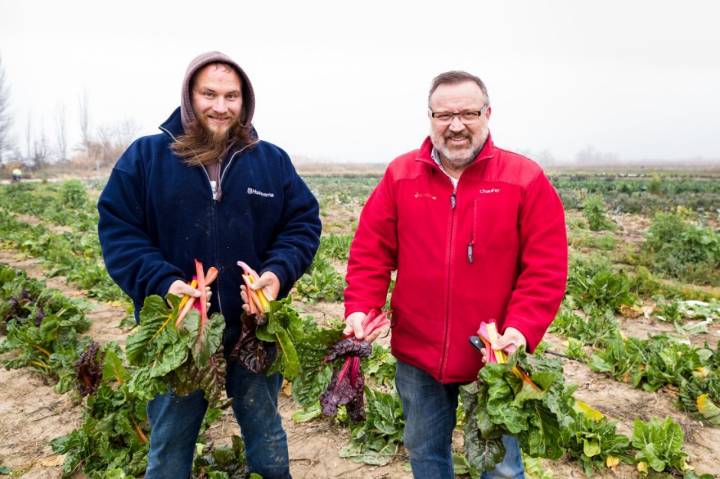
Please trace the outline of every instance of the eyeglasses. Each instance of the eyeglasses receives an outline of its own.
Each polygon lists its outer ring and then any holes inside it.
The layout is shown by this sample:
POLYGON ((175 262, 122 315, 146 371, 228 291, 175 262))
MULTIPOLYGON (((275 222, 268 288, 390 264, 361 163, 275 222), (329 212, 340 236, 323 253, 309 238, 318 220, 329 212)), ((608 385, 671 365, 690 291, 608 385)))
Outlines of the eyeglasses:
POLYGON ((488 105, 486 104, 478 111, 464 111, 456 113, 448 112, 434 112, 430 109, 430 115, 438 124, 450 124, 456 116, 464 124, 471 124, 479 122, 481 117, 488 105))

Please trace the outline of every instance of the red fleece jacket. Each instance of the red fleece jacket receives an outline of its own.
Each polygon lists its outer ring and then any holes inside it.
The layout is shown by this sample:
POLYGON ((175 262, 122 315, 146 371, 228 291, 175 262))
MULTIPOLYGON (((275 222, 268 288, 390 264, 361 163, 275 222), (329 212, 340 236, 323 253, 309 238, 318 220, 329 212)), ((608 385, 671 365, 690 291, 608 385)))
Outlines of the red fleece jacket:
POLYGON ((477 159, 464 171, 455 190, 450 180, 431 158, 432 145, 428 137, 420 149, 400 156, 391 163, 363 209, 356 234, 350 249, 345 296, 345 313, 362 312, 384 305, 392 271, 397 270, 396 285, 392 295, 392 352, 400 360, 426 371, 442 383, 474 381, 482 364, 480 354, 469 345, 468 337, 475 334, 481 321, 496 319, 501 332, 511 325, 524 334, 531 352, 537 346, 556 313, 564 294, 567 275, 567 243, 563 207, 556 192, 538 165, 524 157, 496 147, 489 136, 477 159))

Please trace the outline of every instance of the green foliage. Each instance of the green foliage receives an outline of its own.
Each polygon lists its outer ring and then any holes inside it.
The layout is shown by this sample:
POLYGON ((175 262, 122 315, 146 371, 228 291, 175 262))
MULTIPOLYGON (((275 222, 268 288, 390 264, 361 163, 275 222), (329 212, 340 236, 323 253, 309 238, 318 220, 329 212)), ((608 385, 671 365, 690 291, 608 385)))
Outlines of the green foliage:
POLYGON ((651 193, 656 195, 661 193, 662 189, 662 179, 660 175, 656 174, 652 176, 652 177, 648 184, 647 190, 651 193))
POLYGON ((213 479, 244 479, 248 478, 248 468, 246 463, 244 442, 240 436, 233 435, 231 439, 231 444, 227 445, 214 447, 212 444, 198 444, 195 460, 193 464, 193 477, 213 479))
POLYGON ((684 437, 681 427, 669 417, 662 421, 654 417, 648 423, 638 419, 634 421, 632 444, 638 451, 634 458, 638 463, 638 469, 647 471, 648 467, 654 471, 659 472, 667 470, 684 471, 687 467, 686 461, 687 455, 682 449, 684 437))
POLYGON ((73 385, 74 365, 89 338, 80 338, 78 334, 86 331, 90 324, 79 305, 62 295, 59 291, 45 288, 44 284, 10 268, 0 265, 0 300, 2 304, 2 322, 7 336, 0 344, 0 352, 13 352, 11 356, 2 361, 7 368, 29 367, 54 381, 56 391, 61 393, 70 389, 73 385))
POLYGON ((479 471, 490 471, 503 458, 505 451, 501 441, 502 434, 515 434, 523 451, 531 456, 558 459, 564 454, 563 437, 574 422, 572 387, 566 387, 563 380, 562 369, 559 363, 547 360, 539 362, 532 367, 526 360, 524 352, 512 356, 507 364, 487 364, 480 370, 479 381, 461 388, 462 400, 465 419, 464 435, 466 455, 471 465, 479 471), (518 364, 522 365, 539 389, 518 378, 511 369, 518 364))
POLYGON ((339 274, 328 260, 317 254, 308 272, 301 277, 295 286, 298 294, 301 298, 307 301, 312 302, 324 301, 329 302, 342 301, 345 284, 343 277, 339 274))
POLYGON ((586 344, 594 346, 600 344, 606 339, 614 336, 620 329, 612 311, 606 310, 591 309, 587 315, 587 319, 582 317, 564 305, 560 310, 557 316, 551 325, 548 331, 562 334, 564 336, 581 342, 581 344, 586 344))
POLYGON ((678 404, 684 410, 694 414, 699 418, 711 423, 720 423, 720 419, 713 412, 713 405, 720 404, 720 358, 720 347, 713 350, 706 345, 703 349, 698 349, 698 355, 704 360, 702 366, 696 368, 681 381, 678 397, 678 404), (702 395, 703 399, 699 400, 702 395))
POLYGON ((576 259, 570 263, 567 290, 576 303, 580 304, 587 311, 594 309, 610 309, 618 312, 621 305, 631 305, 637 300, 630 289, 630 281, 627 275, 622 271, 614 271, 608 261, 595 259, 581 260, 576 259))
POLYGON ((182 323, 180 329, 176 329, 175 325, 180 299, 169 294, 167 300, 171 302, 172 308, 160 296, 150 296, 146 298, 140 314, 140 326, 127 338, 126 351, 128 362, 140 369, 129 382, 132 392, 147 401, 171 388, 177 395, 185 395, 202 388, 211 406, 219 403, 225 387, 225 362, 221 352, 222 336, 225 325, 224 317, 218 313, 212 315, 205 326, 201 329, 199 315, 195 309, 191 310, 182 323))
POLYGON ((367 382, 377 387, 385 389, 393 389, 397 361, 391 353, 389 349, 379 344, 374 343, 371 355, 367 358, 363 359, 362 368, 367 382))
POLYGON ((103 378, 97 390, 87 398, 80 426, 69 434, 52 440, 53 452, 66 455, 63 467, 63 477, 71 477, 81 468, 88 478, 124 477, 138 477, 144 474, 148 449, 148 427, 145 406, 146 402, 131 391, 127 379, 132 373, 123 366, 122 352, 115 343, 110 343, 102 347, 103 361, 103 378))
POLYGON ((717 232, 710 228, 688 223, 678 213, 660 213, 656 214, 642 247, 646 263, 655 271, 684 281, 716 285, 720 284, 720 237, 717 232))
POLYGON ((302 340, 304 333, 302 327, 302 322, 297 312, 292 308, 290 297, 279 301, 271 301, 270 309, 267 313, 267 321, 256 328, 256 337, 262 341, 278 343, 277 357, 267 373, 281 372, 285 378, 290 379, 297 377, 301 371, 301 366, 296 347, 302 340))
POLYGON ((88 196, 84 184, 79 180, 68 180, 61 185, 59 197, 63 204, 70 208, 80 209, 85 207, 88 201, 88 196))
POLYGON ((343 261, 347 261, 351 242, 353 238, 353 236, 349 234, 329 234, 321 236, 319 249, 317 255, 343 261))
POLYGON ((539 458, 533 458, 524 454, 523 457, 523 461, 525 472, 526 479, 554 479, 552 472, 546 469, 539 458))
POLYGON ((594 194, 589 196, 582 202, 582 207, 583 213, 587 221, 589 229, 593 231, 598 231, 612 228, 614 225, 611 220, 607 217, 605 204, 602 197, 599 195, 594 194))
POLYGON ((596 351, 590 359, 590 367, 596 372, 602 372, 610 374, 616 379, 630 383, 647 391, 655 391, 661 387, 669 384, 677 386, 681 385, 685 378, 690 377, 693 371, 703 365, 703 356, 698 349, 690 345, 679 342, 667 336, 661 335, 654 336, 646 340, 635 338, 624 338, 618 334, 613 338, 605 342, 604 349, 596 351))
POLYGON ((551 180, 558 191, 566 208, 575 209, 580 207, 583 199, 589 194, 601 195, 610 210, 627 213, 652 214, 656 212, 673 210, 678 206, 683 206, 699 212, 714 212, 720 209, 720 187, 716 177, 706 178, 695 178, 684 176, 660 175, 596 174, 574 174, 552 175, 551 180))
POLYGON ((96 231, 67 231, 60 233, 55 233, 42 225, 30 225, 16 219, 7 212, 0 210, 0 232, 4 240, 11 242, 19 249, 33 256, 44 259, 51 268, 50 276, 64 275, 67 280, 88 291, 88 295, 103 300, 116 300, 127 298, 109 276, 104 266, 96 231))
POLYGON ((297 351, 301 366, 301 373, 292 380, 292 397, 304 408, 311 408, 318 413, 309 418, 320 416, 319 397, 329 384, 332 374, 332 365, 324 362, 324 358, 331 346, 341 339, 344 324, 339 321, 331 324, 326 328, 320 328, 311 317, 303 317, 301 321, 302 339, 296 343, 297 351))
POLYGON ((58 184, 35 184, 25 183, 18 185, 11 185, 6 188, 0 188, 0 204, 9 211, 32 216, 55 225, 70 226, 75 231, 96 231, 98 215, 94 202, 90 201, 84 186, 75 180, 70 180, 67 187, 66 183, 58 184))
POLYGON ((385 393, 365 387, 366 406, 366 421, 351 426, 351 443, 340 451, 340 456, 352 459, 353 461, 376 465, 382 465, 386 464, 396 457, 403 439, 404 421, 401 402, 397 393, 385 393))
POLYGON ((587 414, 578 414, 570 431, 567 447, 569 456, 579 461, 583 467, 585 474, 589 476, 596 469, 601 469, 606 466, 608 458, 614 458, 630 461, 628 449, 630 442, 629 437, 616 433, 616 423, 609 421, 604 417, 587 414))
POLYGON ((568 336, 568 342, 565 354, 570 358, 578 361, 585 362, 589 359, 587 354, 584 349, 584 343, 578 340, 568 336))

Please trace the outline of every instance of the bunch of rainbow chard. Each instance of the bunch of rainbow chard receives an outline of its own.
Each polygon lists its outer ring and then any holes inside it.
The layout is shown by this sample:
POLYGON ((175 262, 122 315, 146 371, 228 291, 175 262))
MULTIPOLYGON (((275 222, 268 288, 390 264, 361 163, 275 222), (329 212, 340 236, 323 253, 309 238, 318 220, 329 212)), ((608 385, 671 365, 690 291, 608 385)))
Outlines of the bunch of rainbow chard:
POLYGON ((218 312, 208 317, 206 288, 217 278, 218 270, 211 266, 206 273, 202 264, 196 260, 196 278, 189 284, 200 291, 200 298, 185 296, 181 299, 168 294, 169 307, 165 299, 158 296, 148 296, 140 313, 140 324, 126 341, 126 355, 129 363, 139 369, 131 380, 131 389, 149 400, 158 394, 166 392, 169 385, 178 396, 186 395, 201 388, 212 406, 221 404, 225 388, 225 373, 226 367, 222 346, 222 340, 225 324, 223 316, 218 312))
POLYGON ((245 261, 236 262, 243 270, 242 278, 245 284, 245 300, 247 308, 241 319, 241 333, 230 354, 230 359, 238 362, 251 371, 258 373, 264 372, 268 374, 281 373, 287 379, 294 379, 302 372, 295 345, 303 335, 302 323, 298 314, 293 309, 289 298, 270 301, 262 289, 253 289, 253 285, 260 277, 245 261))
MULTIPOLYGON (((363 340, 359 340, 353 336, 346 336, 331 347, 324 361, 328 363, 344 358, 341 369, 334 368, 332 378, 326 391, 321 395, 320 399, 323 415, 332 416, 336 414, 338 406, 346 405, 348 415, 351 421, 360 423, 364 418, 364 378, 360 366, 361 358, 369 356, 373 350, 371 344, 363 340)), ((385 313, 377 309, 372 309, 363 321, 362 326, 365 337, 371 336, 376 331, 390 323, 385 313)))

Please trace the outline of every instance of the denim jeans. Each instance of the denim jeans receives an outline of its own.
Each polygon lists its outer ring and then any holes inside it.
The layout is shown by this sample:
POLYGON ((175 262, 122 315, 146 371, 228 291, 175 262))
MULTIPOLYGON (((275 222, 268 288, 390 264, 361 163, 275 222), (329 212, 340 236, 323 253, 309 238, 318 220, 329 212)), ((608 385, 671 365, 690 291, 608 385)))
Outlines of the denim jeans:
MULTIPOLYGON (((459 384, 441 384, 428 373, 398 360, 396 372, 396 386, 402 401, 404 415, 406 422, 404 434, 404 444, 409 454, 414 479, 454 479, 452 459, 452 434, 456 424, 456 413, 458 402, 459 384)), ((483 473, 482 479, 525 479, 521 453, 516 439, 511 436, 503 436, 506 453, 503 462, 497 465, 494 471, 483 473)))
MULTIPOLYGON (((228 395, 233 397, 232 407, 240 428, 245 445, 248 464, 251 471, 259 474, 265 479, 290 479, 287 439, 277 408, 277 399, 283 376, 277 374, 270 376, 252 373, 235 362, 228 362, 227 385, 228 395)), ((146 477, 152 479, 181 479, 190 477, 195 445, 202 421, 208 406, 202 391, 197 391, 187 396, 177 396, 172 393, 157 396, 148 403, 148 418, 151 426, 150 447, 146 477)))

